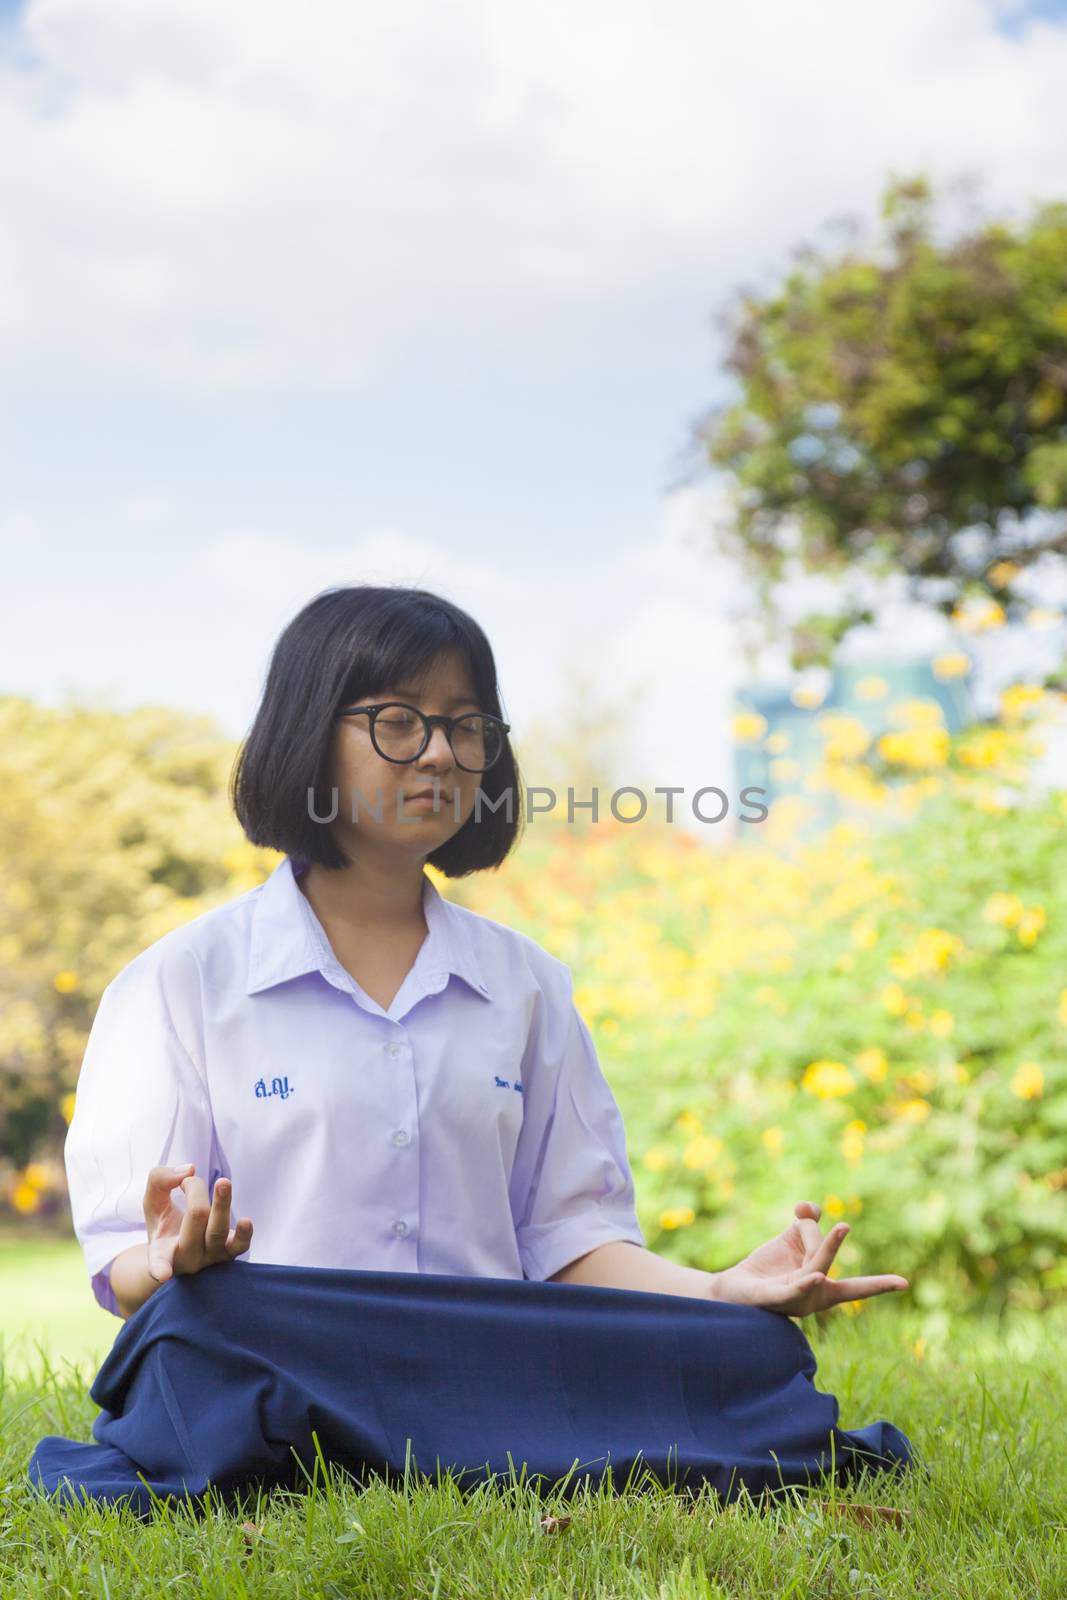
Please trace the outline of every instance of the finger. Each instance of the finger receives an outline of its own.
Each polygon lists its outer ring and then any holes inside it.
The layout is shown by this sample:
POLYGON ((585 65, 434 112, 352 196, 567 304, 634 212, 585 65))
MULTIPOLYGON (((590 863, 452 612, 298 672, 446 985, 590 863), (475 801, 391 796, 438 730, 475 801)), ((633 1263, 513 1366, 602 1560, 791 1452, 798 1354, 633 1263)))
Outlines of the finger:
POLYGON ((209 1256, 217 1256, 225 1246, 230 1232, 230 1207, 232 1188, 229 1178, 221 1176, 216 1180, 212 1196, 210 1212, 205 1230, 205 1246, 209 1256))
POLYGON ((786 1289, 781 1285, 768 1285, 766 1296, 758 1302, 789 1316, 800 1317, 809 1315, 821 1307, 820 1293, 828 1280, 820 1273, 813 1273, 804 1277, 786 1289))
POLYGON ((158 1283, 166 1282, 173 1274, 173 1258, 176 1248, 177 1240, 173 1235, 165 1238, 150 1239, 148 1245, 148 1257, 147 1264, 149 1275, 158 1283))
POLYGON ((147 1222, 149 1210, 152 1214, 151 1221, 155 1221, 168 1204, 171 1193, 183 1180, 196 1170, 192 1163, 181 1167, 159 1166, 153 1167, 147 1175, 144 1205, 147 1222))
POLYGON ((849 1230, 847 1224, 841 1223, 835 1225, 828 1234, 819 1237, 817 1247, 804 1264, 804 1270, 827 1273, 832 1264, 842 1243, 847 1236, 849 1230))
POLYGON ((906 1279, 897 1275, 881 1275, 877 1276, 833 1280, 827 1279, 824 1286, 830 1304, 861 1299, 881 1294, 908 1289, 910 1285, 906 1279))
POLYGON ((186 1200, 186 1211, 183 1217, 178 1238, 178 1253, 187 1267, 197 1270, 205 1264, 205 1232, 211 1209, 206 1185, 203 1179, 193 1175, 182 1180, 181 1187, 186 1200))
POLYGON ((821 1215, 821 1208, 815 1202, 803 1201, 794 1206, 795 1226, 804 1246, 806 1255, 810 1257, 821 1245, 823 1237, 818 1221, 821 1215))
POLYGON ((253 1230, 251 1219, 244 1218, 239 1220, 232 1236, 227 1240, 225 1248, 228 1255, 233 1258, 247 1251, 250 1246, 253 1230))

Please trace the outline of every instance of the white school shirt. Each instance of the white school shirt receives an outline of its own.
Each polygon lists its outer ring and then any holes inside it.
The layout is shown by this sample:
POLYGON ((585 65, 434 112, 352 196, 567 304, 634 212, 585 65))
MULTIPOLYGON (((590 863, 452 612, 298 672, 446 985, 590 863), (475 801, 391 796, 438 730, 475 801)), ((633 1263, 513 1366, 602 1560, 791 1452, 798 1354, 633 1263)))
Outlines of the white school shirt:
POLYGON ((116 1254, 148 1238, 142 1198, 149 1168, 193 1162, 211 1194, 218 1175, 232 1180, 231 1225, 248 1216, 254 1224, 251 1247, 229 1266, 248 1262, 544 1280, 592 1248, 617 1239, 646 1244, 637 1218, 622 1119, 574 1000, 570 969, 528 936, 444 898, 425 874, 422 899, 428 934, 390 1007, 383 1010, 342 967, 296 878, 305 863, 285 857, 264 883, 161 937, 124 967, 102 993, 83 1058, 64 1153, 73 1224, 99 1304, 119 1315, 108 1272, 116 1254))

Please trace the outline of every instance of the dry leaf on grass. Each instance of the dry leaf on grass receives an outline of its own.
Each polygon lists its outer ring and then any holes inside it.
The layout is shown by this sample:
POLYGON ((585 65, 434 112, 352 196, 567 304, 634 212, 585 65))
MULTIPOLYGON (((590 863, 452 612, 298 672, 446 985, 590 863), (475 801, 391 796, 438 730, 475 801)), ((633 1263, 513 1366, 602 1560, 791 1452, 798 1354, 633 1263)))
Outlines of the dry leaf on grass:
POLYGON ((855 1520, 865 1527, 877 1526, 881 1522, 887 1522, 898 1528, 903 1527, 911 1515, 910 1511, 884 1506, 821 1501, 817 1502, 823 1510, 855 1520))
POLYGON ((540 1526, 545 1533, 563 1532, 570 1526, 572 1520, 570 1516, 557 1517, 552 1515, 546 1515, 541 1519, 540 1526))

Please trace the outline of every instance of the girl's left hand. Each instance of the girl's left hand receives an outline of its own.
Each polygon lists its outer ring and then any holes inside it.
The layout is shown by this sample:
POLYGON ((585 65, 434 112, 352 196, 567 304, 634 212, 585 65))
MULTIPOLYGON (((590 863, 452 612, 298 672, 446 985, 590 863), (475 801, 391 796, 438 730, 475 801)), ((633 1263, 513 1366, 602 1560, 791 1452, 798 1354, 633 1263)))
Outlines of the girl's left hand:
POLYGON ((757 1248, 737 1265, 716 1274, 712 1298, 774 1310, 787 1315, 802 1317, 844 1302, 909 1288, 908 1281, 896 1274, 833 1280, 825 1276, 849 1230, 848 1224, 838 1224, 824 1237, 817 1227, 822 1208, 813 1202, 798 1202, 794 1209, 796 1220, 776 1238, 757 1248))

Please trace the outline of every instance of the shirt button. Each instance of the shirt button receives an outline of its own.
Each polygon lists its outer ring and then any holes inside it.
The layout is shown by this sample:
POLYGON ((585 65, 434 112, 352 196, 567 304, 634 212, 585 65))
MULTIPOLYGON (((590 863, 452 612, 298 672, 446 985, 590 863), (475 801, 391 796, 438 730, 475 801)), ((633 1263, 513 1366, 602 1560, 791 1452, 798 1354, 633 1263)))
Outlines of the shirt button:
POLYGON ((408 1225, 402 1220, 396 1220, 392 1226, 392 1231, 397 1237, 402 1237, 408 1233, 408 1225))
POLYGON ((406 1145, 409 1140, 409 1136, 406 1131, 402 1129, 397 1129, 392 1135, 392 1141, 394 1145, 401 1146, 406 1145))
POLYGON ((400 1045, 394 1042, 387 1045, 386 1047, 388 1055, 394 1058, 400 1054, 400 1045))

